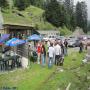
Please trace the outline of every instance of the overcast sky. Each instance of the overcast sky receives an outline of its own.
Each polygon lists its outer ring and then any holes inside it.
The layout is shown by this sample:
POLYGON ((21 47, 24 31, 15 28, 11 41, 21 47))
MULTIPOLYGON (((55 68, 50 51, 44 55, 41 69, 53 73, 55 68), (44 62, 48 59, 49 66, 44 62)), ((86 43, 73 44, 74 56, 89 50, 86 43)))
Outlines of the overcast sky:
POLYGON ((74 0, 75 5, 77 2, 78 1, 85 1, 87 4, 88 14, 88 18, 90 21, 90 0, 74 0))

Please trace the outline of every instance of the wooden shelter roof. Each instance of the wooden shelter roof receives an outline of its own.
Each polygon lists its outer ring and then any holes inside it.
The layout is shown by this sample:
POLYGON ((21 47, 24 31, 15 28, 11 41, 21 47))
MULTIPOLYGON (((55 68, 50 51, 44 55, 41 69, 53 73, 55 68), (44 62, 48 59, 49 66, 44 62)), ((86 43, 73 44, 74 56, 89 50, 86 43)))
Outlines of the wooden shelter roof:
POLYGON ((22 25, 18 24, 4 24, 4 26, 3 24, 4 28, 13 29, 21 29, 25 30, 23 29, 27 30, 30 29, 34 29, 34 26, 30 25, 32 26, 28 25, 24 25, 20 24, 22 25))

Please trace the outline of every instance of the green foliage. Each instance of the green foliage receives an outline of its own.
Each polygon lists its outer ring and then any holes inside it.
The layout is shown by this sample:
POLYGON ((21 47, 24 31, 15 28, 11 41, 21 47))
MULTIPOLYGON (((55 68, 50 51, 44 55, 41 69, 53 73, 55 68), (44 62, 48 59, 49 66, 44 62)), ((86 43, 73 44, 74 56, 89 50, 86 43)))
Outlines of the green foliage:
POLYGON ((15 72, 11 72, 0 74, 0 87, 4 86, 11 87, 17 87, 18 90, 60 90, 58 89, 62 90, 66 90, 66 89, 70 82, 71 83, 70 88, 70 90, 88 90, 88 89, 90 85, 90 63, 84 64, 82 64, 83 57, 85 56, 85 53, 79 54, 79 53, 74 50, 76 49, 68 49, 68 56, 65 57, 64 63, 63 67, 59 67, 53 66, 54 67, 50 69, 49 70, 47 66, 43 67, 39 65, 31 63, 31 68, 25 69, 17 69, 13 71, 15 72), (64 69, 63 70, 63 71, 60 70, 64 69))
POLYGON ((38 31, 38 29, 41 30, 49 30, 50 29, 51 30, 55 28, 53 25, 44 20, 42 15, 43 15, 44 10, 41 9, 33 6, 31 4, 30 7, 29 7, 22 11, 19 11, 15 9, 13 9, 13 12, 10 12, 8 8, 6 11, 5 9, 3 13, 4 23, 12 24, 19 25, 33 26, 37 28, 38 31))
POLYGON ((28 18, 32 24, 33 23, 38 26, 38 28, 46 29, 50 28, 52 29, 54 27, 61 27, 65 25, 66 27, 72 31, 74 31, 76 26, 81 27, 79 28, 83 28, 84 32, 87 32, 87 6, 85 2, 78 2, 76 6, 76 10, 72 7, 74 6, 73 4, 73 0, 65 0, 65 2, 63 4, 58 1, 60 0, 0 0, 0 6, 2 9, 3 12, 5 10, 3 9, 8 9, 9 6, 10 12, 14 10, 16 7, 18 10, 22 10, 23 14, 27 20, 28 22, 28 18), (45 13, 43 9, 42 11, 44 12, 42 12, 36 10, 31 9, 33 10, 31 11, 27 10, 27 6, 29 9, 29 6, 33 7, 30 5, 33 5, 37 7, 45 9, 45 13), (28 13, 32 14, 32 12, 34 12, 34 16, 33 14, 32 16, 27 14, 28 13), (42 14, 37 15, 39 12, 42 14), (46 28, 45 26, 46 24, 46 28))
POLYGON ((59 28, 60 32, 60 35, 63 36, 67 35, 71 35, 73 33, 65 26, 61 27, 63 28, 59 28))
POLYGON ((78 2, 76 6, 76 19, 77 23, 76 21, 77 27, 78 25, 81 29, 82 28, 85 33, 87 32, 87 6, 85 2, 78 2))
POLYGON ((11 73, 10 71, 7 75, 6 73, 1 75, 0 76, 0 87, 4 86, 11 87, 9 88, 13 87, 17 87, 18 90, 38 90, 38 89, 47 78, 55 71, 55 67, 51 68, 53 69, 48 69, 47 65, 46 67, 42 68, 41 65, 33 64, 31 61, 31 66, 30 67, 32 68, 24 69, 20 69, 16 70, 13 72, 11 73))
MULTIPOLYGON (((8 11, 10 10, 4 10, 3 15, 4 23, 7 24, 21 25, 31 26, 29 25, 31 25, 29 20, 28 20, 24 17, 18 15, 19 12, 21 14, 18 10, 14 13, 8 11)), ((22 15, 23 15, 23 14, 22 13, 22 15)))
POLYGON ((25 9, 27 10, 23 11, 22 10, 23 15, 29 20, 30 20, 32 24, 34 24, 37 29, 42 30, 49 30, 50 28, 50 30, 55 28, 52 24, 44 20, 43 16, 44 10, 40 8, 30 5, 31 6, 25 9))
POLYGON ((71 31, 75 31, 74 30, 76 26, 76 22, 75 18, 76 20, 75 16, 75 12, 73 8, 74 5, 72 4, 74 3, 73 0, 65 0, 64 5, 66 11, 65 15, 66 19, 65 17, 66 21, 65 19, 66 24, 65 24, 71 31))
POLYGON ((87 33, 88 31, 90 35, 90 21, 88 21, 87 29, 87 33))
POLYGON ((0 6, 3 10, 3 8, 7 8, 9 5, 7 1, 8 0, 0 0, 0 6))
POLYGON ((14 0, 14 4, 16 8, 17 7, 19 10, 23 10, 30 5, 30 4, 29 0, 14 0))
POLYGON ((45 22, 41 21, 43 22, 40 22, 36 24, 39 30, 52 30, 56 28, 57 27, 55 27, 50 23, 46 21, 45 22))
POLYGON ((64 4, 58 3, 58 1, 56 0, 47 0, 46 9, 45 10, 45 14, 44 14, 47 21, 51 23, 55 26, 58 27, 62 27, 64 25, 68 28, 73 31, 74 30, 76 26, 75 13, 73 7, 73 1, 71 0, 65 0, 64 4))
POLYGON ((82 61, 84 54, 75 53, 74 50, 75 52, 74 48, 72 52, 72 50, 70 50, 71 54, 70 54, 66 57, 65 58, 64 62, 64 66, 59 68, 56 72, 51 78, 46 81, 47 82, 43 84, 45 85, 42 84, 38 90, 66 90, 67 86, 68 88, 69 83, 71 83, 69 90, 88 90, 88 88, 90 85, 90 79, 87 80, 87 76, 88 78, 90 74, 90 71, 87 70, 90 70, 90 64, 82 65, 82 61), (63 68, 63 73, 61 70, 60 72, 60 68, 62 70, 63 68))
POLYGON ((44 8, 44 2, 46 1, 42 0, 29 0, 31 4, 32 5, 33 5, 40 8, 44 8))
POLYGON ((51 0, 47 5, 46 9, 45 10, 45 17, 47 21, 51 23, 55 26, 57 27, 64 26, 62 25, 66 22, 64 22, 65 20, 65 16, 64 11, 65 13, 64 7, 57 2, 57 0, 51 0))

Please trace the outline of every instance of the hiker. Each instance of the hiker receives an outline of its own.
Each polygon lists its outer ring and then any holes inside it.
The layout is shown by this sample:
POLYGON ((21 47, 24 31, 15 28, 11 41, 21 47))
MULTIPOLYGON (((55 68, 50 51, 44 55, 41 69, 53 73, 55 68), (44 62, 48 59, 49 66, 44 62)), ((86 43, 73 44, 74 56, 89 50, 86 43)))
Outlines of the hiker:
POLYGON ((67 56, 68 55, 67 51, 68 45, 67 39, 65 39, 64 44, 64 55, 67 56))
POLYGON ((48 50, 48 54, 49 58, 48 56, 49 59, 48 64, 48 68, 52 67, 53 63, 55 50, 54 51, 53 43, 50 43, 50 46, 48 50))
POLYGON ((81 40, 80 42, 79 49, 79 53, 82 53, 83 51, 83 44, 81 40))
POLYGON ((48 49, 50 45, 50 40, 48 40, 47 43, 48 49))
POLYGON ((56 66, 58 61, 59 61, 61 54, 61 47, 57 41, 55 48, 54 46, 55 52, 55 64, 56 66))
POLYGON ((60 42, 61 50, 61 54, 64 55, 64 44, 62 40, 60 42))
POLYGON ((37 45, 37 54, 38 56, 37 63, 40 64, 41 56, 41 45, 40 40, 37 45))
POLYGON ((44 44, 43 44, 41 48, 41 60, 42 66, 44 66, 46 62, 45 59, 46 61, 46 52, 44 44))
POLYGON ((45 59, 46 57, 46 64, 47 62, 48 54, 47 56, 48 52, 48 48, 47 41, 45 41, 45 45, 46 55, 45 59))

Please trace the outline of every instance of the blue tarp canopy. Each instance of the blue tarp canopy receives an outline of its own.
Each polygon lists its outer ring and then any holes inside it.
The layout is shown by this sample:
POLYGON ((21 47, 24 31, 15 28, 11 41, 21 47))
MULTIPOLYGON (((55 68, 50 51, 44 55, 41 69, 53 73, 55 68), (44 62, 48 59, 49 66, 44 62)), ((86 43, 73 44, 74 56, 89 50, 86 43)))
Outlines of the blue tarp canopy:
POLYGON ((24 44, 25 42, 25 40, 21 40, 17 38, 13 38, 11 39, 4 44, 7 46, 16 46, 20 44, 24 44))
POLYGON ((10 34, 3 34, 0 38, 0 43, 2 43, 9 38, 10 34))
POLYGON ((34 34, 30 36, 29 35, 28 40, 42 40, 42 37, 40 35, 34 34))

